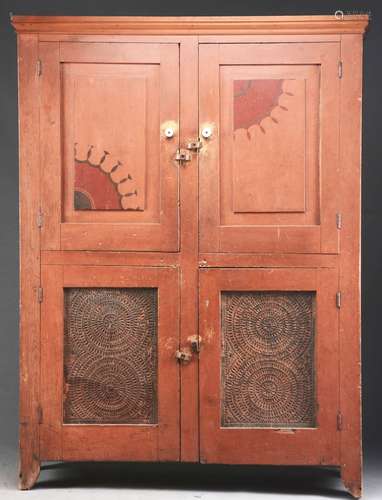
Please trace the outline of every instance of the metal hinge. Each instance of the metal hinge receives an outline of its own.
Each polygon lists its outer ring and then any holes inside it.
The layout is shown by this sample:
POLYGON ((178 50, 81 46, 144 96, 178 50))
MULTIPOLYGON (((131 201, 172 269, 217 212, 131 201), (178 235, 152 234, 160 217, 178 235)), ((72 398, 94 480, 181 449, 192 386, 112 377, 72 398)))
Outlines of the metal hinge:
POLYGON ((341 412, 339 410, 337 413, 337 429, 338 431, 342 431, 343 421, 343 417, 341 412))
POLYGON ((36 63, 36 70, 37 76, 41 76, 42 72, 42 64, 41 59, 38 59, 36 63))
POLYGON ((42 424, 43 422, 43 410, 40 404, 38 404, 37 409, 37 416, 38 424, 42 424))
POLYGON ((37 227, 40 228, 43 226, 44 220, 44 215, 41 209, 42 208, 40 208, 37 215, 37 227))
POLYGON ((39 287, 37 291, 37 294, 38 302, 41 303, 43 302, 43 288, 41 287, 39 287))
POLYGON ((337 308, 341 308, 341 293, 339 290, 336 294, 336 304, 337 308))
POLYGON ((341 213, 337 213, 336 216, 336 223, 337 229, 341 229, 342 227, 342 215, 341 213))
POLYGON ((341 60, 339 61, 338 62, 338 75, 339 79, 341 79, 343 75, 343 64, 341 60))

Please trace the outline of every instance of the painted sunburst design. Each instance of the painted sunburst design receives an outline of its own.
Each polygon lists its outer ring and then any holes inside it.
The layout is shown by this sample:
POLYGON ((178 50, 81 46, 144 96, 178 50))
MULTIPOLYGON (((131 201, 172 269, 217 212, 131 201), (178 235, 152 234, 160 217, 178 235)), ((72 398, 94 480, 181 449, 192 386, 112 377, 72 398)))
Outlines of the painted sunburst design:
POLYGON ((74 210, 132 210, 136 211, 143 210, 132 201, 138 196, 138 192, 134 185, 134 181, 130 173, 121 179, 117 174, 122 164, 119 160, 105 161, 110 158, 110 153, 104 150, 102 154, 97 158, 93 150, 94 146, 89 146, 83 158, 79 157, 77 142, 74 146, 75 177, 74 180, 74 210), (130 187, 126 190, 124 187, 128 181, 130 187))
POLYGON ((269 116, 273 122, 278 123, 277 119, 270 114, 276 107, 288 112, 288 108, 278 103, 282 94, 293 96, 293 94, 283 89, 284 80, 280 79, 256 79, 254 80, 234 80, 234 107, 233 120, 234 130, 245 129, 249 138, 250 138, 249 128, 255 125, 259 126, 260 130, 265 134, 265 129, 261 122, 269 116))

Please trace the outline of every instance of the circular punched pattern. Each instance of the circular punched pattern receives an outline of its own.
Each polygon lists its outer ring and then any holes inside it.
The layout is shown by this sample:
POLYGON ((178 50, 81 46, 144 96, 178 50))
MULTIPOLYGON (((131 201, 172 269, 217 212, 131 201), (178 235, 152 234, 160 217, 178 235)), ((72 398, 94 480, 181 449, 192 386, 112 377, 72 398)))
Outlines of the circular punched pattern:
POLYGON ((295 358, 303 355, 312 344, 313 340, 313 333, 312 297, 311 293, 289 292, 247 292, 238 293, 226 294, 225 314, 223 319, 225 328, 224 340, 228 343, 228 348, 234 352, 241 351, 245 354, 251 353, 255 355, 274 357, 281 360, 291 356, 295 358))
POLYGON ((223 414, 223 425, 241 425, 270 426, 313 425, 313 394, 312 377, 305 366, 297 366, 290 362, 265 359, 258 360, 254 363, 250 358, 244 360, 237 356, 227 368, 225 380, 223 414))
POLYGON ((110 353, 120 356, 131 353, 142 348, 144 343, 151 342, 151 338, 147 333, 154 329, 156 324, 155 309, 155 302, 152 290, 148 289, 84 289, 71 289, 67 296, 66 311, 66 328, 70 349, 75 352, 84 352, 88 354, 92 352, 104 355, 110 353))
POLYGON ((77 422, 86 423, 95 423, 99 422, 106 423, 120 422, 131 423, 148 423, 152 421, 153 414, 151 402, 153 401, 153 386, 147 383, 150 366, 142 366, 142 359, 138 368, 132 362, 121 358, 109 357, 90 358, 84 356, 77 359, 71 368, 70 376, 68 380, 68 392, 66 396, 66 401, 70 401, 70 405, 65 405, 65 421, 71 423, 77 422))

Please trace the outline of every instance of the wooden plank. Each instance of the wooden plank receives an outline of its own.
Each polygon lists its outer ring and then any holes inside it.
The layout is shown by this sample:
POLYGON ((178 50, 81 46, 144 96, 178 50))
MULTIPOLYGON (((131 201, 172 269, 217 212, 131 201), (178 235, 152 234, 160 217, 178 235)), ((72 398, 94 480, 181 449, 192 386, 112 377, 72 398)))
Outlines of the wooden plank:
POLYGON ((41 417, 40 444, 41 460, 62 460, 62 438, 63 370, 63 342, 64 320, 63 273, 63 268, 59 266, 42 266, 43 301, 41 307, 41 372, 41 394, 40 401, 42 413, 41 417))
POLYGON ((59 43, 44 42, 39 44, 39 56, 42 64, 40 77, 41 83, 40 112, 41 134, 41 204, 43 212, 43 225, 41 231, 41 245, 43 249, 60 250, 61 196, 62 182, 61 126, 61 93, 59 55, 59 43))
POLYGON ((125 223, 96 223, 97 230, 94 223, 61 223, 61 250, 131 250, 135 251, 140 250, 161 251, 165 252, 174 251, 177 247, 178 243, 177 239, 178 235, 178 231, 174 226, 162 227, 162 224, 148 223, 137 225, 125 223))
POLYGON ((309 44, 308 46, 303 45, 303 49, 300 44, 291 44, 285 45, 284 43, 276 44, 249 44, 245 46, 240 44, 221 44, 219 55, 219 64, 223 64, 227 65, 234 64, 254 64, 258 65, 265 64, 320 64, 322 60, 322 56, 328 49, 331 51, 332 43, 309 44))
POLYGON ((94 44, 85 42, 81 43, 64 42, 60 44, 60 62, 95 63, 114 63, 159 64, 161 59, 160 54, 160 47, 156 44, 145 44, 143 47, 142 44, 132 43, 127 44, 123 43, 110 43, 106 42, 94 44))
POLYGON ((199 250, 206 252, 219 251, 219 235, 218 231, 219 219, 219 186, 220 182, 219 173, 219 126, 218 122, 220 101, 219 92, 220 85, 219 80, 219 52, 220 46, 211 44, 199 47, 199 126, 201 131, 204 127, 212 127, 212 134, 210 138, 203 140, 203 146, 199 154, 199 164, 200 168, 199 179, 199 250), (216 123, 210 123, 215 119, 216 123))
POLYGON ((343 417, 343 429, 341 433, 341 475, 345 486, 354 497, 360 497, 362 490, 362 456, 361 433, 361 348, 360 339, 361 317, 360 286, 360 240, 361 206, 360 202, 361 192, 360 186, 361 174, 361 133, 362 73, 362 37, 355 35, 343 35, 341 42, 341 57, 344 69, 341 81, 340 134, 341 139, 340 152, 341 184, 341 209, 343 216, 341 237, 340 287, 343 297, 340 313, 340 406, 343 417))
POLYGON ((325 34, 307 34, 303 35, 299 34, 271 34, 261 35, 257 34, 247 35, 234 35, 236 34, 228 35, 200 35, 198 38, 200 44, 209 43, 288 43, 299 43, 303 42, 308 43, 339 42, 341 36, 337 33, 323 35, 325 34))
POLYGON ((339 233, 336 223, 336 215, 338 211, 338 186, 340 182, 339 155, 339 108, 340 104, 338 68, 340 57, 340 49, 339 44, 332 44, 322 55, 320 70, 320 98, 319 127, 320 147, 319 151, 320 157, 320 210, 321 246, 321 253, 337 253, 339 249, 339 233))
POLYGON ((249 254, 227 253, 201 253, 199 256, 199 267, 215 267, 213 268, 226 267, 238 268, 243 267, 275 267, 316 268, 337 268, 339 259, 337 255, 303 254, 249 254))
POLYGON ((139 266, 161 266, 166 267, 179 265, 180 257, 178 253, 148 252, 120 252, 116 251, 112 252, 96 251, 41 251, 41 263, 44 265, 66 265, 70 264, 75 265, 105 265, 116 266, 120 265, 139 266))
MULTIPOLYGON (((94 43, 104 42, 109 43, 118 43, 125 42, 135 43, 153 43, 157 44, 162 43, 182 43, 188 39, 189 35, 138 35, 140 34, 125 35, 117 34, 119 35, 109 34, 104 35, 90 34, 76 34, 54 33, 39 33, 39 41, 81 42, 94 43)), ((338 34, 338 39, 341 37, 338 34)))
POLYGON ((122 438, 123 434, 123 426, 115 425, 106 425, 102 426, 98 425, 67 425, 62 428, 63 440, 63 452, 65 461, 152 461, 158 460, 157 447, 157 426, 133 426, 129 427, 128 437, 122 438))
POLYGON ((219 252, 249 252, 253 248, 262 253, 266 252, 283 253, 320 253, 320 226, 275 226, 271 227, 263 226, 253 226, 249 227, 241 226, 219 226, 219 252))
MULTIPOLYGON (((181 275, 181 346, 190 346, 190 337, 196 335, 198 330, 198 272, 197 268, 198 254, 198 153, 192 153, 192 161, 187 163, 187 167, 181 170, 180 198, 181 208, 181 251, 180 255, 181 275)), ((180 87, 181 91, 180 124, 180 141, 182 145, 196 140, 198 136, 198 46, 196 37, 191 37, 180 45, 180 87)), ((198 356, 194 355, 192 362, 181 366, 181 404, 180 408, 181 420, 181 460, 187 462, 195 462, 199 460, 198 365, 198 356)))
POLYGON ((320 16, 254 16, 242 17, 236 16, 216 17, 212 16, 198 17, 148 17, 104 16, 13 16, 11 21, 16 31, 33 32, 86 33, 99 33, 122 34, 126 33, 157 34, 255 34, 296 34, 364 33, 369 19, 368 15, 346 15, 343 20, 338 20, 334 15, 320 16))
MULTIPOLYGON (((178 138, 175 134, 174 140, 170 140, 161 133, 159 160, 160 162, 160 171, 159 188, 161 195, 159 202, 160 204, 160 214, 161 230, 163 234, 167 236, 167 241, 164 242, 164 250, 173 251, 179 251, 179 171, 180 167, 179 163, 174 161, 174 157, 179 146, 178 138)), ((160 44, 160 51, 161 62, 160 67, 160 93, 159 97, 160 119, 160 124, 169 123, 174 124, 174 128, 179 130, 179 99, 180 95, 179 82, 179 46, 175 44, 160 44)))
POLYGON ((19 405, 20 476, 20 489, 28 489, 32 487, 39 476, 40 468, 39 437, 39 383, 40 361, 39 351, 40 343, 40 309, 37 297, 40 280, 40 234, 36 223, 39 206, 40 186, 39 163, 39 111, 38 107, 39 85, 37 72, 38 48, 38 35, 19 35, 18 40, 19 120, 19 133, 20 151, 19 155, 20 169, 19 181, 20 197, 20 337, 19 364, 20 368, 19 405))

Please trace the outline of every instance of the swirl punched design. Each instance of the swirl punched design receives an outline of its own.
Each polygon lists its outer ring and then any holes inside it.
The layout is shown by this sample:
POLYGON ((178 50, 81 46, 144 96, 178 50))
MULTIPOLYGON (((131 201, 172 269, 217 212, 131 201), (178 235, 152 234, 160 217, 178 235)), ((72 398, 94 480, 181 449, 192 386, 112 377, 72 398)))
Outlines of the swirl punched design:
POLYGON ((64 409, 64 423, 113 423, 142 424, 155 423, 157 419, 156 387, 157 383, 157 293, 155 289, 87 288, 71 288, 65 290, 65 330, 64 353, 65 394, 64 409))
POLYGON ((311 330, 312 312, 312 303, 310 295, 290 292, 286 293, 266 292, 256 292, 256 301, 252 292, 232 295, 225 313, 227 336, 227 342, 234 350, 238 349, 245 354, 250 352, 254 355, 258 354, 266 356, 277 356, 278 359, 292 356, 298 357, 304 355, 312 340, 311 330))
POLYGON ((310 292, 224 292, 222 296, 222 350, 223 354, 222 367, 222 426, 287 427, 301 427, 314 426, 315 413, 314 390, 314 319, 315 313, 314 294, 310 292))

